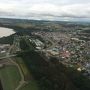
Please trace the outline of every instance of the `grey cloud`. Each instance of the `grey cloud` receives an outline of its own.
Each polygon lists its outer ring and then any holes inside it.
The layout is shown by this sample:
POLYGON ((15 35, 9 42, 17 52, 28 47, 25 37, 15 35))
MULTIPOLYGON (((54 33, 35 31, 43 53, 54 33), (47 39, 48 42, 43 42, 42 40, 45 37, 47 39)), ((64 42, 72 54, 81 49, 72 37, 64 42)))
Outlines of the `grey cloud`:
POLYGON ((30 0, 0 0, 0 16, 5 16, 9 17, 7 16, 14 17, 20 17, 40 19, 52 19, 61 18, 68 19, 72 18, 70 19, 75 18, 90 18, 90 0, 74 0, 76 1, 70 0, 54 0, 56 1, 52 0, 54 1, 50 0, 32 0, 34 1, 30 0))

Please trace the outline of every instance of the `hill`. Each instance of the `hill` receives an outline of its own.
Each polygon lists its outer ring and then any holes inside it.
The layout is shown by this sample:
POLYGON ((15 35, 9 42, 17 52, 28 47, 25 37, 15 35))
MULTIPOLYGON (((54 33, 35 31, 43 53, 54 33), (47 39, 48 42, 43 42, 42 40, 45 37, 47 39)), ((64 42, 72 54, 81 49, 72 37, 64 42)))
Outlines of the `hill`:
POLYGON ((82 76, 83 75, 79 72, 78 72, 72 68, 66 68, 63 64, 59 63, 57 59, 53 58, 49 61, 48 62, 40 56, 37 52, 33 51, 29 51, 31 52, 28 52, 20 54, 20 58, 21 56, 22 58, 32 74, 34 78, 37 82, 39 87, 42 88, 39 90, 90 90, 90 79, 89 81, 86 77, 82 76))

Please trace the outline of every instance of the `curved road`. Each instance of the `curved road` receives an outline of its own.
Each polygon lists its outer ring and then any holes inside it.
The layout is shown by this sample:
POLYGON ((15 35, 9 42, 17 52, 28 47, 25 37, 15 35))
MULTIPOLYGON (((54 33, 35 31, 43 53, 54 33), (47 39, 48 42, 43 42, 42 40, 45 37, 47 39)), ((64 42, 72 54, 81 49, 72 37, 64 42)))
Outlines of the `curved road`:
POLYGON ((20 88, 27 82, 24 80, 24 76, 22 71, 20 67, 16 62, 11 59, 9 54, 12 48, 13 48, 13 44, 8 51, 6 55, 7 58, 8 56, 8 60, 14 64, 18 69, 21 76, 21 82, 20 80, 19 85, 14 89, 16 90, 20 90, 20 88))

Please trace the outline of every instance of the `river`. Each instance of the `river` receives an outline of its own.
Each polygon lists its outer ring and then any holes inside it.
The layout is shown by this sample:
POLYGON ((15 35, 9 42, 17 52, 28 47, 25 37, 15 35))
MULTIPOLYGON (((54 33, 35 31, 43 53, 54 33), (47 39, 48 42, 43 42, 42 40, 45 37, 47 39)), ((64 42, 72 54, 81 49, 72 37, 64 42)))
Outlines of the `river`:
POLYGON ((3 37, 5 37, 15 33, 16 32, 12 29, 8 28, 0 27, 0 38, 3 37))

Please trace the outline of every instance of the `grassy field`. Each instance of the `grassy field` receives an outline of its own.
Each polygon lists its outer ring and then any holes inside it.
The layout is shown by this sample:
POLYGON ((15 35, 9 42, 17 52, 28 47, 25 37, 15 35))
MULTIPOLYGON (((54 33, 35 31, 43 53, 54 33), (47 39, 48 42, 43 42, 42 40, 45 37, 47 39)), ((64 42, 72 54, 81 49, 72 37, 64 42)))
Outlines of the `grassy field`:
POLYGON ((0 53, 0 57, 4 57, 6 54, 7 53, 0 53))
MULTIPOLYGON (((20 81, 21 81, 21 77, 17 67, 15 66, 6 66, 8 67, 4 67, 0 69, 0 78, 2 82, 3 90, 16 90, 14 89, 18 86, 20 81)), ((21 69, 23 73, 25 80, 27 83, 28 84, 23 85, 20 90, 41 90, 37 88, 39 88, 39 87, 37 83, 34 79, 31 72, 29 71, 26 65, 23 61, 22 58, 18 57, 14 57, 13 60, 15 60, 17 62, 21 69)))
POLYGON ((21 69, 23 73, 25 81, 29 83, 27 84, 26 84, 19 90, 40 90, 37 88, 39 88, 36 81, 34 79, 31 72, 30 73, 30 69, 29 71, 26 65, 22 59, 23 58, 17 57, 16 57, 14 58, 16 62, 17 62, 21 69))
POLYGON ((30 80, 28 84, 22 87, 20 90, 40 90, 35 80, 30 80))
POLYGON ((31 80, 32 78, 32 77, 29 70, 28 69, 24 62, 23 62, 22 58, 18 57, 16 57, 14 58, 16 62, 17 62, 21 69, 23 73, 25 81, 31 80))
POLYGON ((18 86, 19 82, 21 79, 20 75, 18 71, 18 70, 19 69, 14 66, 7 66, 9 67, 5 67, 1 69, 0 70, 0 78, 2 82, 3 88, 3 90, 13 90, 18 86))

